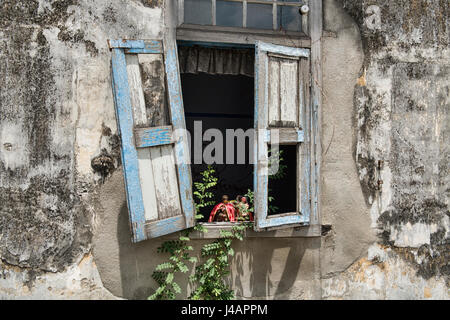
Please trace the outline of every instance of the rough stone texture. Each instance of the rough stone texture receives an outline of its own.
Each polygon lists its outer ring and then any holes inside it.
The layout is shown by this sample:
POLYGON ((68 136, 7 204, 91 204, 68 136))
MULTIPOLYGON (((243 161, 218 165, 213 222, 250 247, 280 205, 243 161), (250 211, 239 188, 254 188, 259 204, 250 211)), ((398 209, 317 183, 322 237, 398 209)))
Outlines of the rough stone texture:
MULTIPOLYGON (((240 299, 360 299, 448 299, 449 223, 448 197, 449 183, 449 103, 448 1, 324 0, 324 14, 323 63, 322 192, 321 196, 323 237, 314 239, 249 239, 236 245, 230 280, 240 299)), ((105 40, 109 38, 161 38, 163 29, 163 0, 143 0, 83 1, 15 0, 0 3, 0 75, 0 118, 0 299, 27 298, 146 298, 156 287, 150 276, 155 266, 165 258, 155 251, 162 239, 131 243, 110 77, 110 54, 105 40)), ((156 75, 147 79, 149 87, 158 86, 156 75)), ((205 241, 193 241, 197 251, 205 241)), ((183 289, 190 289, 185 279, 180 279, 183 289)), ((157 101, 160 97, 148 95, 147 100, 157 101)))

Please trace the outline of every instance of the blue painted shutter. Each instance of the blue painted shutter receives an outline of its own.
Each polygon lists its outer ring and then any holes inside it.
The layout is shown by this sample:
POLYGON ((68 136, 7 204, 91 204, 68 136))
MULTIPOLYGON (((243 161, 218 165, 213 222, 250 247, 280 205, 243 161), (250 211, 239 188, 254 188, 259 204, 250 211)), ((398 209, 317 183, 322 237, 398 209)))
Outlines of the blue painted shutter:
POLYGON ((310 137, 311 119, 309 98, 310 86, 310 72, 309 49, 285 47, 257 41, 255 47, 255 126, 257 133, 254 154, 255 169, 254 174, 255 230, 258 231, 289 226, 308 225, 310 220, 311 200, 311 174, 311 144, 310 137), (277 147, 276 140, 281 144, 297 145, 297 208, 296 212, 284 212, 268 215, 268 186, 270 169, 268 149, 269 143, 274 151, 277 147))
POLYGON ((122 40, 110 40, 109 44, 112 51, 112 73, 113 89, 118 127, 121 138, 121 151, 128 208, 133 242, 161 236, 194 226, 194 204, 192 194, 192 183, 189 162, 189 154, 184 115, 176 48, 164 49, 162 41, 122 40), (150 64, 156 59, 164 60, 165 75, 161 81, 161 86, 165 87, 168 109, 168 123, 157 127, 149 125, 157 115, 152 113, 144 98, 142 73, 142 63, 150 64))

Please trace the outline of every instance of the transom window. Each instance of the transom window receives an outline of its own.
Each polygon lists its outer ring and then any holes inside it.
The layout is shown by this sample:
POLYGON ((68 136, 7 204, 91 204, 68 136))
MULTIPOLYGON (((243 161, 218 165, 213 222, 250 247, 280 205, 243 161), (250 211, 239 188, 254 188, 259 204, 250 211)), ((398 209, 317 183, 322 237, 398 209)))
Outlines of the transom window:
POLYGON ((281 31, 279 30, 299 32, 304 31, 303 25, 308 8, 304 0, 201 0, 180 0, 180 17, 184 24, 214 26, 231 27, 281 31))

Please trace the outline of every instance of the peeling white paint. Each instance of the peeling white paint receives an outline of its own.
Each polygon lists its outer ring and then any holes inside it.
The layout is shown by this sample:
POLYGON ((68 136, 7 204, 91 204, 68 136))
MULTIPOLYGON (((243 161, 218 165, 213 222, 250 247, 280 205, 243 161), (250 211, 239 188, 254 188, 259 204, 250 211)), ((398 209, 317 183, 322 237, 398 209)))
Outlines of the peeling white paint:
POLYGON ((416 223, 414 224, 408 223, 395 227, 391 225, 391 239, 397 247, 412 247, 417 248, 425 244, 430 244, 430 236, 433 227, 435 231, 437 227, 436 225, 430 225, 423 223, 416 223))
POLYGON ((369 248, 368 260, 363 258, 355 263, 346 271, 332 278, 322 280, 322 294, 324 299, 371 299, 375 300, 384 299, 413 300, 431 299, 434 300, 446 300, 450 299, 450 293, 446 286, 445 279, 441 278, 433 278, 426 280, 417 275, 417 271, 395 253, 378 245, 374 245, 369 248))
POLYGON ((15 170, 21 167, 25 167, 29 165, 29 152, 27 148, 27 144, 23 142, 28 141, 27 131, 23 127, 22 123, 15 123, 4 121, 1 128, 0 135, 0 159, 5 165, 6 169, 15 170))
POLYGON ((388 258, 388 252, 392 251, 389 248, 387 252, 386 249, 385 249, 379 246, 379 245, 374 244, 368 248, 368 260, 372 261, 375 260, 382 262, 386 261, 388 258))
POLYGON ((95 264, 93 260, 92 255, 88 254, 77 263, 71 266, 62 272, 56 273, 46 273, 37 277, 32 283, 31 290, 25 283, 31 279, 28 271, 20 269, 16 267, 11 267, 0 264, 0 300, 21 299, 25 300, 42 299, 118 299, 105 289, 102 284, 95 264))

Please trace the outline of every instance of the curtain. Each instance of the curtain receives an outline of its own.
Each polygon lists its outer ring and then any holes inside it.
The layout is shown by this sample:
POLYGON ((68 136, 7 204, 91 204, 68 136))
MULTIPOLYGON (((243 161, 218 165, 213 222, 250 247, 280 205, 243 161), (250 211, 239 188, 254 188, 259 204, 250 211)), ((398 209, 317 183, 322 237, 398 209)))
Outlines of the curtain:
POLYGON ((178 51, 180 70, 181 73, 202 73, 224 75, 243 75, 253 77, 254 75, 254 51, 250 49, 233 49, 213 48, 193 46, 179 46, 178 51))

